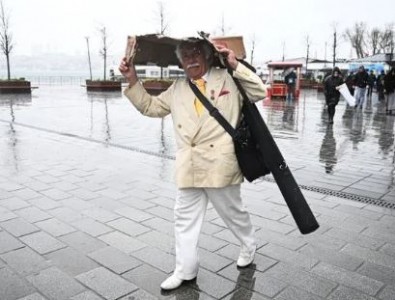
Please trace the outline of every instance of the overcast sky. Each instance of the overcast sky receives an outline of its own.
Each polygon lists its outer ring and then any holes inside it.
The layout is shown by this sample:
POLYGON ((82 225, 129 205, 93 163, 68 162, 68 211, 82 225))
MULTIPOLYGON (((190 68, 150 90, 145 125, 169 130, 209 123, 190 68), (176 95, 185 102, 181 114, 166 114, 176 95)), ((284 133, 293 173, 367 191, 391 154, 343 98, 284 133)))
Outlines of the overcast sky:
MULTIPOLYGON (((310 57, 325 58, 325 42, 327 42, 327 59, 332 55, 333 29, 335 24, 340 35, 357 21, 367 22, 368 28, 376 27, 383 28, 387 24, 395 21, 395 0, 241 0, 237 1, 225 0, 167 0, 163 2, 165 13, 165 18, 168 23, 167 35, 175 37, 193 36, 199 29, 220 36, 223 15, 227 35, 243 35, 247 52, 251 52, 251 42, 255 39, 256 45, 254 63, 261 62, 271 59, 281 59, 285 43, 285 58, 306 56, 305 38, 308 34, 311 40, 310 57)), ((10 28, 13 34, 15 46, 13 54, 31 54, 39 52, 61 52, 73 54, 86 54, 85 36, 89 36, 93 55, 99 51, 99 37, 98 28, 106 26, 109 36, 110 44, 109 53, 115 56, 123 54, 127 35, 152 33, 160 31, 159 1, 154 0, 2 0, 10 16, 10 28)), ((351 52, 350 43, 340 38, 339 45, 339 56, 349 59, 351 52)))

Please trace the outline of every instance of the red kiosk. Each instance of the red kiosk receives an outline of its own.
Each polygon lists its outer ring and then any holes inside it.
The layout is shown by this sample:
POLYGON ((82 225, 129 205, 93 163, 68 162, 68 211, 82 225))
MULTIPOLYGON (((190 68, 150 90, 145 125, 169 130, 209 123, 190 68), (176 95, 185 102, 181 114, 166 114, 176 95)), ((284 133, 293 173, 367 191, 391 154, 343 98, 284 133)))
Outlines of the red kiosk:
POLYGON ((269 75, 268 81, 271 83, 271 87, 268 90, 268 98, 274 97, 278 97, 285 98, 287 97, 287 86, 284 80, 285 75, 286 71, 292 68, 296 70, 295 71, 297 76, 295 90, 295 98, 298 98, 300 93, 300 82, 302 63, 282 62, 272 62, 268 63, 269 75))

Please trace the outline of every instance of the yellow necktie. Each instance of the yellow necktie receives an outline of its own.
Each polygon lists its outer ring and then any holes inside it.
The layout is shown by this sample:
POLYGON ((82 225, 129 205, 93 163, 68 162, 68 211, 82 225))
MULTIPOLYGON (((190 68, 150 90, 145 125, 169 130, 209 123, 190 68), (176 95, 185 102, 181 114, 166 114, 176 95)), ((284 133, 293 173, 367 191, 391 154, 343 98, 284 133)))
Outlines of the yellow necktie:
MULTIPOLYGON (((204 79, 199 79, 194 81, 196 85, 203 95, 205 95, 206 89, 206 83, 204 79)), ((194 101, 195 109, 196 111, 198 116, 200 117, 204 109, 204 107, 200 100, 197 98, 195 98, 195 103, 194 101)))

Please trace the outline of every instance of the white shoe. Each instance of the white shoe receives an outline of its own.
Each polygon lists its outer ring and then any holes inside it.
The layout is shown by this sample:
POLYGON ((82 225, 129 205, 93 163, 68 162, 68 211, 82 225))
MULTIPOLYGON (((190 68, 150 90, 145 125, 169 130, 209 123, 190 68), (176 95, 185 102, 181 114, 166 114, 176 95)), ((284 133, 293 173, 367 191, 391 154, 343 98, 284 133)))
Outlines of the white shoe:
POLYGON ((161 289, 166 290, 172 290, 177 288, 180 287, 183 282, 183 280, 178 278, 173 274, 173 275, 169 277, 164 281, 160 284, 161 289))
POLYGON ((243 268, 249 266, 254 260, 256 249, 256 247, 250 254, 242 253, 240 253, 240 254, 237 261, 237 266, 243 268))

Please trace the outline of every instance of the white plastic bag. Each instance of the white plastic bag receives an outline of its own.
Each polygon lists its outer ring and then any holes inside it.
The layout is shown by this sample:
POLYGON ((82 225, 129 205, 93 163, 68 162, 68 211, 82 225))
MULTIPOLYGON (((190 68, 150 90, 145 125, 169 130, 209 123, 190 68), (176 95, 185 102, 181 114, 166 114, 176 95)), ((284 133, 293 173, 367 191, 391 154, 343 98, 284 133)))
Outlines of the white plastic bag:
POLYGON ((349 90, 346 84, 344 82, 343 84, 337 87, 337 88, 341 94, 345 99, 347 101, 348 105, 352 106, 352 107, 356 105, 356 101, 354 97, 351 95, 349 90))

